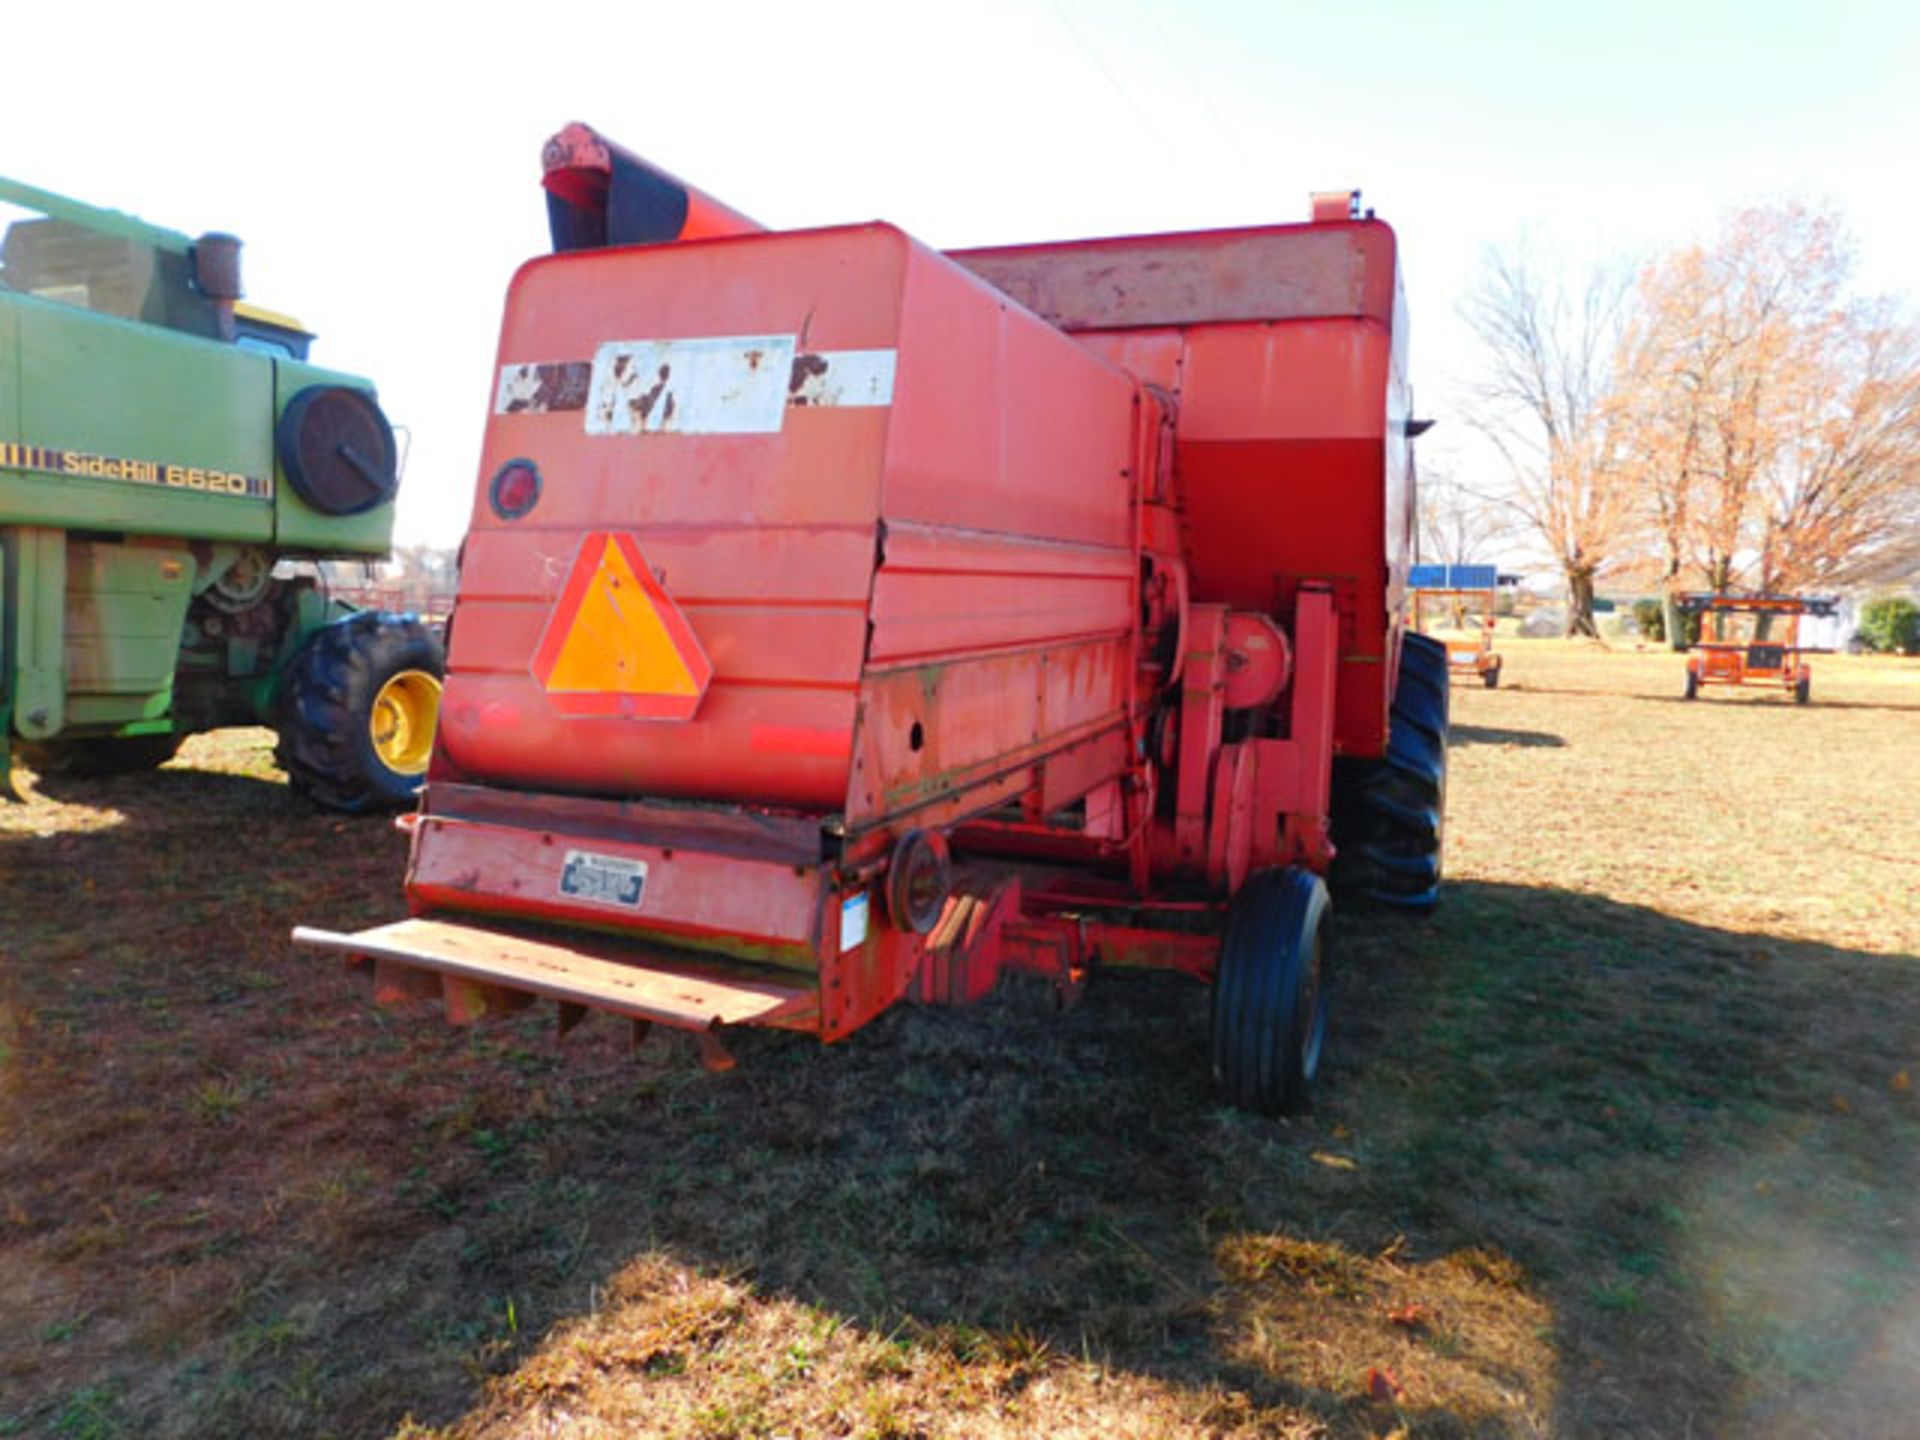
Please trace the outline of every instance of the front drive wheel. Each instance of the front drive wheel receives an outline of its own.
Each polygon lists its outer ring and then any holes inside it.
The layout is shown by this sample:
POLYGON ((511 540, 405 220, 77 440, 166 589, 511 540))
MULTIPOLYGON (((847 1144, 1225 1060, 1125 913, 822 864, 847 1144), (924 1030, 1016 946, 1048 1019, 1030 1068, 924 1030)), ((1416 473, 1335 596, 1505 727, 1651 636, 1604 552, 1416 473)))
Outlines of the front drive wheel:
POLYGON ((1802 677, 1797 680, 1794 690, 1794 703, 1803 705, 1808 703, 1810 699, 1810 677, 1802 677))
POLYGON ((325 808, 351 813, 408 805, 417 793, 430 759, 444 667, 443 647, 426 627, 414 617, 361 611, 317 631, 290 663, 282 684, 276 759, 287 770, 292 788, 325 808))
POLYGON ((1683 699, 1691 701, 1697 698, 1699 683, 1698 675, 1689 669, 1686 675, 1683 699))
POLYGON ((1233 1105, 1264 1114, 1301 1113, 1309 1108, 1326 1032, 1324 973, 1331 906, 1324 883, 1310 871, 1290 868, 1264 871, 1250 878, 1235 898, 1229 918, 1214 989, 1212 1016, 1212 1069, 1233 1105))
POLYGON ((1429 637, 1412 632, 1404 634, 1384 756, 1375 758, 1342 757, 1335 760, 1330 819, 1337 854, 1328 878, 1343 905, 1383 906, 1417 918, 1431 914, 1437 903, 1442 874, 1446 759, 1450 681, 1445 648, 1429 637))

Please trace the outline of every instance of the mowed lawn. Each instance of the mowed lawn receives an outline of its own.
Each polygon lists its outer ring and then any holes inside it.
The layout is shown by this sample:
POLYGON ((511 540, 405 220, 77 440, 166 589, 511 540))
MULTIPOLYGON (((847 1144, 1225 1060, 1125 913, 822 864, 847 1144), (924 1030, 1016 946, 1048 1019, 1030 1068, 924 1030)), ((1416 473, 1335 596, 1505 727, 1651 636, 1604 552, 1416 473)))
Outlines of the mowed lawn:
POLYGON ((1103 979, 1064 1017, 1007 997, 967 1012, 901 1009, 839 1048, 749 1033, 732 1074, 705 1074, 682 1036, 627 1054, 621 1026, 595 1019, 558 1050, 540 1013, 472 1032, 373 1008, 350 976, 286 942, 294 922, 351 927, 398 915, 404 843, 385 820, 316 816, 287 796, 263 731, 200 739, 154 776, 25 784, 26 804, 0 807, 0 1436, 756 1436, 1461 1435, 1860 1436, 1914 1433, 1920 1385, 1920 662, 1820 657, 1810 706, 1722 690, 1684 704, 1677 656, 1515 640, 1500 690, 1456 687, 1447 900, 1432 922, 1341 916, 1333 1046, 1316 1115, 1281 1123, 1220 1108, 1206 1080, 1206 994, 1176 978, 1103 979))

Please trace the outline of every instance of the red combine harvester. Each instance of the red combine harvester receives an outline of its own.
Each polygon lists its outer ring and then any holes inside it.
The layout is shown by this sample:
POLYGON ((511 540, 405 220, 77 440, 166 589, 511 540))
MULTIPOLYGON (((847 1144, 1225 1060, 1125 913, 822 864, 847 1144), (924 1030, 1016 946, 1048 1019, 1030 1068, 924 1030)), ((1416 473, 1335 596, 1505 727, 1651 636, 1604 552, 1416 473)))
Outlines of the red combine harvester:
POLYGON ((436 751, 413 828, 407 919, 354 935, 300 929, 295 938, 373 965, 380 998, 441 997, 456 1022, 553 998, 563 1033, 592 1008, 698 1033, 708 1064, 726 1065, 725 1028, 769 1025, 841 1040, 900 1000, 962 1004, 1017 970, 1073 994, 1094 968, 1165 967, 1213 984, 1213 1064, 1232 1101, 1268 1113, 1304 1104, 1321 1054, 1328 891, 1421 912, 1439 885, 1447 685, 1446 652, 1398 619, 1415 498, 1395 235, 1342 193, 1307 224, 939 253, 882 223, 772 234, 576 124, 547 144, 544 179, 556 252, 521 269, 509 293, 491 415, 454 616, 436 751))

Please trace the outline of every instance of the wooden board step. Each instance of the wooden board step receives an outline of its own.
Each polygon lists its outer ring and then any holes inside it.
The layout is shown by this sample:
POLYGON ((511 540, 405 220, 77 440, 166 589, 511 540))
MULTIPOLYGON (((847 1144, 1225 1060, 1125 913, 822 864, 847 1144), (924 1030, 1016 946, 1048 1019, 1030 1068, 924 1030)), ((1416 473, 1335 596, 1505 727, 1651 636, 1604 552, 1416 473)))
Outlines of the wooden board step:
POLYGON ((696 963, 659 959, 658 953, 600 939, 537 939, 463 922, 426 918, 411 918, 351 934, 298 926, 293 933, 294 943, 385 964, 396 964, 518 993, 539 996, 687 1030, 704 1031, 718 1025, 795 1023, 818 1009, 816 989, 800 975, 749 979, 728 971, 730 963, 718 960, 710 971, 696 963))

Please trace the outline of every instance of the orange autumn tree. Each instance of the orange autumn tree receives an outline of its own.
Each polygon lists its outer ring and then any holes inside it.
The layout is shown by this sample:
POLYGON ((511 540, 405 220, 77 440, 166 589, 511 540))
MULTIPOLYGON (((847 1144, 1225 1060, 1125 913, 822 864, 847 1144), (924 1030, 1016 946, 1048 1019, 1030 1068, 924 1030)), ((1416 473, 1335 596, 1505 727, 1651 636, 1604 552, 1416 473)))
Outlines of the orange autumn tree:
POLYGON ((1800 590, 1840 584, 1893 580, 1920 567, 1920 361, 1920 331, 1888 301, 1854 306, 1836 327, 1827 356, 1828 384, 1812 395, 1765 486, 1759 517, 1759 585, 1766 590, 1800 590))
POLYGON ((1470 389, 1469 418, 1505 461, 1508 485, 1498 498, 1553 557, 1565 580, 1569 600, 1566 634, 1595 636, 1594 601, 1596 582, 1628 556, 1644 521, 1626 440, 1631 430, 1615 398, 1614 371, 1628 289, 1617 270, 1598 266, 1577 292, 1543 271, 1522 251, 1488 250, 1460 312, 1481 343, 1482 372, 1470 389))
POLYGON ((1699 518, 1707 508, 1717 442, 1715 394, 1730 346, 1723 329, 1694 323, 1712 283, 1704 249, 1693 246, 1642 272, 1622 337, 1612 408, 1627 433, 1623 443, 1632 486, 1647 522, 1646 539, 1657 555, 1657 585, 1667 603, 1665 632, 1677 649, 1685 646, 1676 601, 1693 563, 1699 518))
POLYGON ((1712 588, 1792 589, 1853 579, 1892 554, 1914 498, 1916 348, 1911 330, 1887 304, 1856 304, 1846 297, 1852 261, 1838 214, 1790 202, 1734 212, 1711 244, 1684 246, 1643 271, 1623 337, 1614 402, 1637 492, 1659 551, 1661 583, 1669 595, 1694 578, 1712 588))

